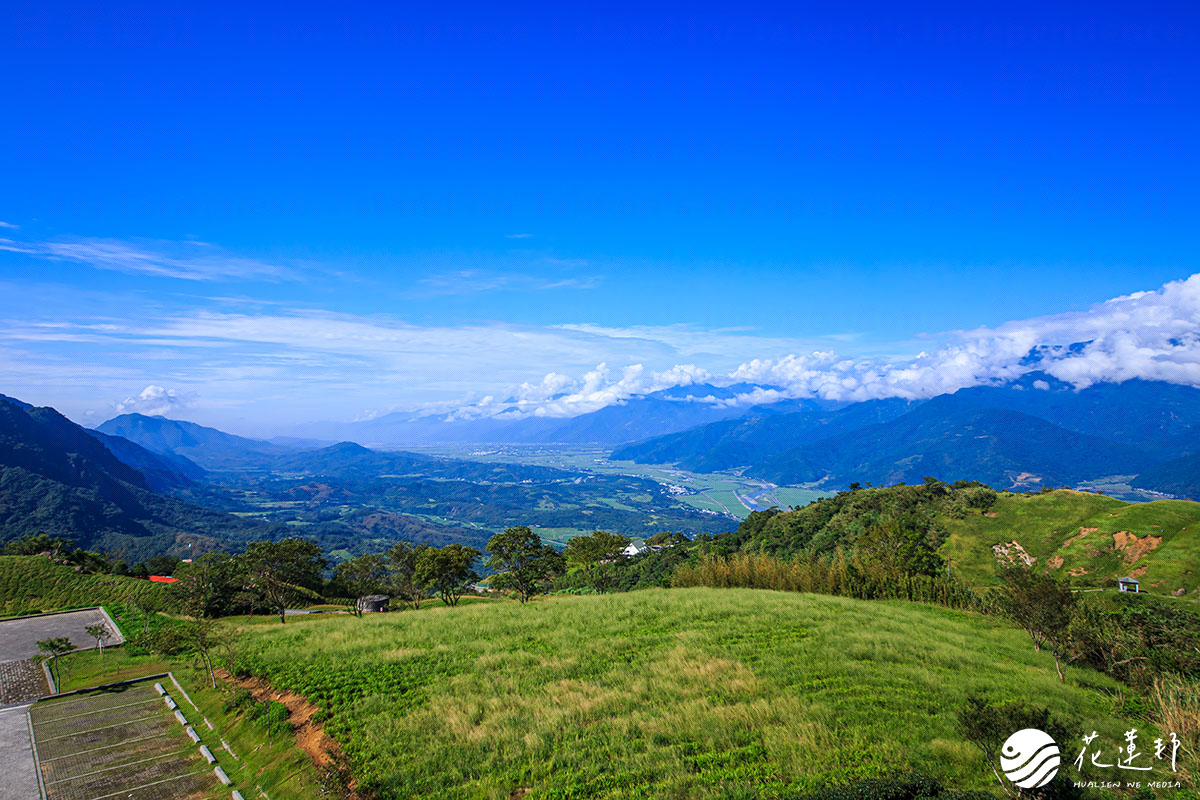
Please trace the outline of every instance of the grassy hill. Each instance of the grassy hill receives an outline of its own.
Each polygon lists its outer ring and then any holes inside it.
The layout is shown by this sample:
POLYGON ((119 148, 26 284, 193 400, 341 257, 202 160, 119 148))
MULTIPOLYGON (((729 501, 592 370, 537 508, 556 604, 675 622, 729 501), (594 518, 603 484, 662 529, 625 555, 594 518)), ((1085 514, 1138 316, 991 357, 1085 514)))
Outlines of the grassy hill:
POLYGON ((837 548, 850 552, 873 526, 891 521, 918 533, 950 563, 952 574, 977 587, 1000 583, 1000 568, 1008 563, 1028 562, 1036 569, 1063 575, 1076 588, 1115 588, 1116 579, 1127 574, 1141 579, 1143 590, 1158 594, 1185 594, 1194 598, 1200 590, 1200 503, 1175 499, 1133 504, 1103 495, 1064 489, 1037 493, 998 493, 977 484, 951 485, 936 482, 843 492, 791 511, 752 513, 733 534, 716 540, 730 550, 787 557, 808 553, 832 554, 837 548))
POLYGON ((164 586, 144 580, 113 575, 77 574, 72 567, 56 564, 42 556, 0 556, 0 617, 35 610, 48 611, 69 608, 121 603, 149 594, 163 592, 164 586))
POLYGON ((327 730, 342 742, 361 784, 387 798, 430 796, 449 798, 792 797, 815 784, 912 769, 961 788, 994 789, 994 780, 981 758, 955 731, 953 714, 969 692, 1046 706, 1071 730, 1094 730, 1118 743, 1127 723, 1113 714, 1116 682, 1095 672, 1067 667, 1067 683, 1059 684, 1049 654, 1034 652, 1026 635, 996 620, 924 605, 750 590, 674 589, 605 596, 552 598, 527 605, 496 603, 361 618, 314 618, 279 625, 246 624, 238 671, 267 678, 276 689, 298 691, 322 708, 327 730))
POLYGON ((1123 575, 1138 577, 1144 589, 1157 593, 1173 593, 1182 587, 1190 595, 1200 590, 1200 503, 1166 500, 1134 505, 1098 494, 1063 490, 1033 495, 1002 495, 987 514, 971 513, 960 519, 946 518, 941 521, 950 534, 941 552, 951 558, 953 570, 970 582, 989 583, 998 559, 992 545, 1017 542, 1040 570, 1065 574, 1073 585, 1115 587, 1115 579, 1123 575))

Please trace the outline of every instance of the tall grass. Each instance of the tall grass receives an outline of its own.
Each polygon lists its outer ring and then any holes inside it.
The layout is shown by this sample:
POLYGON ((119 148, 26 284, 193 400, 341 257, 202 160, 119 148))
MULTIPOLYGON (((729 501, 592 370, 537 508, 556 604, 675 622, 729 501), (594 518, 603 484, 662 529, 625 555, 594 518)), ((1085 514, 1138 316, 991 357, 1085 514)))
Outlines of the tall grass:
POLYGON ((991 610, 989 602, 960 581, 939 577, 890 573, 838 551, 832 558, 814 555, 798 555, 788 561, 764 554, 737 554, 726 557, 711 557, 678 567, 671 578, 674 587, 750 588, 816 593, 867 600, 892 599, 932 603, 962 610, 991 610))
POLYGON ((284 626, 247 625, 236 670, 266 678, 274 688, 298 691, 321 708, 327 731, 342 741, 363 791, 385 798, 427 797, 499 800, 516 796, 542 800, 597 798, 794 798, 820 786, 910 770, 929 775, 956 787, 986 789, 995 781, 976 751, 956 733, 954 713, 969 692, 1047 707, 1074 730, 1086 728, 1118 742, 1124 729, 1112 716, 1110 696, 1119 684, 1094 672, 1068 667, 1068 683, 1059 684, 1050 655, 1033 651, 1023 633, 996 619, 911 602, 870 602, 800 593, 688 588, 600 596, 554 597, 529 604, 495 603, 357 618, 315 617, 284 626))
POLYGON ((1174 675, 1155 678, 1149 693, 1154 721, 1162 731, 1175 733, 1180 739, 1179 764, 1195 789, 1200 778, 1200 684, 1174 675))

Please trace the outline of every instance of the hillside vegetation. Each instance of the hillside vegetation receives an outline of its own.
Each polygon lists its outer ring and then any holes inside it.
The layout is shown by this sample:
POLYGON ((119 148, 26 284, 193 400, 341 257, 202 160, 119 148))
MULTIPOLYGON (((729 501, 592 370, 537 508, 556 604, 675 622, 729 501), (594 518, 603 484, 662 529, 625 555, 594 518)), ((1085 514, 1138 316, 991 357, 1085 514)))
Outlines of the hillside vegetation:
POLYGON ((150 595, 162 594, 164 587, 146 580, 105 574, 79 574, 72 567, 56 564, 42 556, 0 556, 0 617, 31 611, 47 611, 96 605, 125 603, 150 595))
POLYGON ((992 788, 994 780, 978 753, 955 732, 954 713, 972 691, 998 701, 1025 701, 1046 707, 1071 730, 1086 728, 1119 742, 1124 721, 1114 718, 1110 696, 1119 685, 1098 673, 1068 667, 1068 682, 1059 684, 1050 655, 1032 650, 1026 635, 997 620, 926 605, 750 590, 677 589, 593 597, 557 597, 527 605, 498 603, 360 618, 317 618, 283 626, 245 625, 237 672, 267 678, 275 689, 297 691, 321 707, 328 731, 343 743, 361 787, 385 798, 432 796, 443 798, 793 797, 812 786, 902 770, 924 772, 959 788, 992 788))
POLYGON ((1033 495, 1001 495, 987 514, 971 514, 959 519, 947 518, 944 523, 949 535, 941 553, 952 558, 952 567, 970 580, 986 582, 996 563, 1021 557, 1015 548, 1009 547, 1009 554, 997 555, 992 546, 1017 542, 1033 561, 1034 569, 1061 574, 1078 587, 1115 587, 1115 578, 1127 575, 1139 578, 1143 589, 1157 593, 1200 592, 1200 502, 1168 500, 1133 505, 1098 494, 1061 490, 1033 495))
POLYGON ((1063 576, 1075 587, 1115 587, 1115 578, 1127 575, 1138 577, 1148 592, 1192 595, 1200 590, 1200 502, 1166 500, 1135 505, 1099 494, 1062 490, 1029 494, 997 493, 977 484, 926 483, 877 489, 859 489, 819 500, 801 509, 754 513, 731 535, 714 539, 714 546, 724 551, 765 552, 779 556, 853 549, 870 529, 890 521, 911 532, 941 557, 949 560, 952 574, 975 586, 998 584, 1000 568, 1010 564, 1027 564, 1038 570, 1063 576))

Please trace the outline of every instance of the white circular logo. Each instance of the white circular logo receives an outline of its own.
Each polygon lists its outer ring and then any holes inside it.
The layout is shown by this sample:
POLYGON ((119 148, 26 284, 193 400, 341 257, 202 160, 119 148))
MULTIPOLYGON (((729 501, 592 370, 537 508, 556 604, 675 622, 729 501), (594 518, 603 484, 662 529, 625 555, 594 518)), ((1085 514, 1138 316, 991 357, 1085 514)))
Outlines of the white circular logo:
POLYGON ((1017 786, 1024 789, 1034 789, 1045 785, 1054 777, 1060 764, 1060 753, 1056 743, 1048 734, 1038 729, 1029 728, 1014 733, 1003 744, 1001 752, 1001 767, 1007 777, 1017 786))

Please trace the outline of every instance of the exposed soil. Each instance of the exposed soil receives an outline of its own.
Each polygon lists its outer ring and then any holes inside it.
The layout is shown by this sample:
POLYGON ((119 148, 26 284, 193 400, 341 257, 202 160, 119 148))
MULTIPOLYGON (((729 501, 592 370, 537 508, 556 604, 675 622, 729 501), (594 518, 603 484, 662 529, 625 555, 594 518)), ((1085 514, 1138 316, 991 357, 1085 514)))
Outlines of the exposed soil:
MULTIPOLYGON (((258 702, 272 700, 283 704, 289 711, 288 721, 293 725, 297 744, 319 767, 326 767, 341 755, 341 749, 338 743, 325 733, 321 724, 312 719, 319 709, 299 694, 274 689, 267 681, 259 678, 237 678, 221 668, 214 671, 222 681, 247 689, 258 702)), ((351 786, 350 800, 358 800, 358 796, 351 786)))
POLYGON ((1079 577, 1088 574, 1089 571, 1083 567, 1076 567, 1068 570, 1068 575, 1075 577, 1079 577))
POLYGON ((1081 527, 1079 529, 1079 533, 1067 539, 1062 543, 1061 547, 1065 548, 1074 542, 1088 535, 1088 534, 1097 532, 1100 529, 1096 527, 1081 527))
POLYGON ((1049 559, 1047 563, 1048 567, 1054 569, 1058 569, 1062 567, 1064 563, 1064 558, 1060 555, 1055 555, 1049 559))
POLYGON ((1015 564, 1019 561, 1026 566, 1031 566, 1037 559, 1029 555, 1025 549, 1015 540, 1007 544, 1002 543, 991 546, 998 561, 1004 561, 1010 564, 1015 564))
POLYGON ((1113 534, 1114 546, 1116 550, 1123 552, 1126 564, 1132 564, 1159 546, 1162 541, 1162 536, 1157 537, 1150 535, 1140 538, 1128 531, 1120 531, 1113 534))

